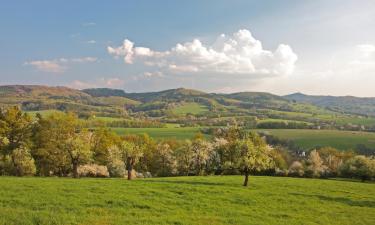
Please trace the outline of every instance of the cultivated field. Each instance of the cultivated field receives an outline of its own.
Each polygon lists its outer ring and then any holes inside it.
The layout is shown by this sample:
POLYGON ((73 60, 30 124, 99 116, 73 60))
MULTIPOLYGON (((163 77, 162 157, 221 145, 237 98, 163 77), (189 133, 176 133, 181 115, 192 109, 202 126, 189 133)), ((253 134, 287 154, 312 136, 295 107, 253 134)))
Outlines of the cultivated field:
POLYGON ((274 224, 329 224, 352 225, 361 224, 366 225, 375 224, 375 184, 347 181, 294 178, 270 177, 250 177, 250 186, 246 188, 241 186, 243 177, 237 176, 216 177, 190 177, 138 179, 129 182, 123 179, 87 179, 51 178, 26 178, 0 177, 0 224, 8 225, 17 224, 125 224, 274 224))

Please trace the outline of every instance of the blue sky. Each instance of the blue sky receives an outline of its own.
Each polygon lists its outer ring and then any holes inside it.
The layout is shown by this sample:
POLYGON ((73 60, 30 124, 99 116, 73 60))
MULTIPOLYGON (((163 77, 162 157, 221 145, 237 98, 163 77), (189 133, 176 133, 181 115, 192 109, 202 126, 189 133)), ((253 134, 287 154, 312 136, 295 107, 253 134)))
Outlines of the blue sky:
POLYGON ((334 0, 301 1, 295 0, 273 1, 153 1, 22 1, 3 1, 0 10, 0 84, 28 84, 63 85, 75 88, 102 87, 120 88, 130 92, 152 91, 180 87, 194 88, 212 92, 265 91, 280 94, 285 94, 298 91, 313 94, 375 96, 372 85, 375 81, 375 1, 344 1, 334 0), (122 45, 126 38, 131 45, 122 45))

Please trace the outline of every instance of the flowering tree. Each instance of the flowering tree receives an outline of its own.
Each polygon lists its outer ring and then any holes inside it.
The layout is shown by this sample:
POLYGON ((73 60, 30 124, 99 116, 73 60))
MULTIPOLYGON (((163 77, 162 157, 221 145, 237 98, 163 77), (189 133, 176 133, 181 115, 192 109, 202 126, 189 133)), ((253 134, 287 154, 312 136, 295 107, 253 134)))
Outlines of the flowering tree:
POLYGON ((237 162, 240 169, 241 168, 244 174, 245 178, 243 186, 248 186, 248 178, 251 171, 259 171, 270 168, 272 163, 272 160, 269 155, 269 151, 268 147, 265 142, 258 134, 254 133, 250 133, 245 138, 237 140, 235 144, 235 150, 239 153, 240 157, 237 162))

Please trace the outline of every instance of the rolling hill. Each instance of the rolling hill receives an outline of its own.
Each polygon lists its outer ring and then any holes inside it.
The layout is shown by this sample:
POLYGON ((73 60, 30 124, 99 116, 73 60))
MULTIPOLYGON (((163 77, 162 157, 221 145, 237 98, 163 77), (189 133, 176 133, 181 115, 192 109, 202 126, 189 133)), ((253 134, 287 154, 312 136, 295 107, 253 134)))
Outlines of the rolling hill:
POLYGON ((333 111, 349 113, 354 114, 375 116, 375 98, 367 97, 363 98, 351 96, 321 96, 307 95, 300 93, 296 93, 284 96, 284 98, 290 100, 301 103, 307 103, 326 108, 333 111))
POLYGON ((258 92, 242 92, 229 94, 209 93, 185 88, 171 89, 157 92, 135 93, 128 93, 123 90, 116 89, 102 88, 78 90, 65 87, 55 87, 32 85, 9 85, 0 87, 0 105, 20 105, 24 111, 56 110, 65 111, 74 111, 84 116, 89 115, 116 117, 122 117, 126 115, 143 116, 174 123, 186 123, 187 119, 190 125, 204 124, 209 125, 224 125, 234 118, 247 124, 246 120, 260 120, 271 123, 279 122, 281 126, 294 121, 299 122, 305 122, 317 127, 336 128, 345 127, 351 129, 357 129, 361 126, 375 127, 375 98, 340 97, 322 96, 309 96, 298 93, 286 96, 279 96, 268 93, 258 92))

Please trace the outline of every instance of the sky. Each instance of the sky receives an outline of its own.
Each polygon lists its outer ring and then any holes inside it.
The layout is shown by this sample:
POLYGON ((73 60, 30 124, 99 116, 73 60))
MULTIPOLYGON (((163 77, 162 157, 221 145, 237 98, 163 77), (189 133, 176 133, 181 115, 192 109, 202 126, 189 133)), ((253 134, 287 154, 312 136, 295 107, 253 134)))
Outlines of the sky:
POLYGON ((266 0, 262 1, 240 0, 140 1, 91 1, 87 0, 67 1, 57 1, 43 0, 35 1, 3 0, 0 9, 0 85, 15 84, 35 84, 55 86, 66 86, 79 89, 102 87, 123 89, 127 92, 142 92, 184 87, 210 92, 230 93, 244 91, 261 91, 282 95, 298 92, 317 95, 350 95, 375 98, 375 0, 266 0))

